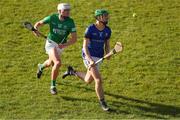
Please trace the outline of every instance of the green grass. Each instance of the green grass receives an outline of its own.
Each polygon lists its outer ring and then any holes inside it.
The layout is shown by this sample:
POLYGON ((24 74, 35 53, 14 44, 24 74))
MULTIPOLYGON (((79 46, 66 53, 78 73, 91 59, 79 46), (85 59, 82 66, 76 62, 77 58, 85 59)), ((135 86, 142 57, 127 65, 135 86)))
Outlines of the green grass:
MULTIPOLYGON (((62 1, 71 3, 72 7, 72 17, 74 18, 78 32, 78 42, 65 50, 62 56, 63 65, 59 72, 61 76, 67 65, 72 65, 79 70, 85 70, 81 57, 81 51, 84 31, 87 26, 94 21, 93 15, 93 11, 98 8, 105 8, 110 11, 111 17, 109 25, 112 29, 111 47, 116 41, 121 41, 124 46, 124 51, 118 55, 114 56, 110 61, 105 61, 101 67, 101 71, 104 79, 104 87, 107 101, 113 111, 108 113, 104 112, 99 108, 97 98, 94 89, 94 83, 87 85, 81 81, 74 77, 63 80, 58 76, 58 86, 59 94, 55 96, 49 95, 50 79, 50 69, 46 70, 41 80, 37 80, 35 76, 37 64, 44 61, 47 57, 44 51, 44 42, 42 38, 37 38, 21 26, 21 22, 26 21, 30 21, 34 23, 39 20, 52 13, 56 12, 56 7, 60 0, 1 0, 0 3, 0 119, 33 119, 37 118, 44 119, 70 118, 83 119, 91 119, 95 118, 108 119, 127 119, 131 118, 138 119, 167 119, 180 118, 180 52, 180 0, 111 0, 101 1, 93 0, 89 1, 83 0, 78 0, 62 1), (137 16, 133 17, 134 12, 137 16)), ((40 29, 44 33, 48 32, 47 26, 40 29)))

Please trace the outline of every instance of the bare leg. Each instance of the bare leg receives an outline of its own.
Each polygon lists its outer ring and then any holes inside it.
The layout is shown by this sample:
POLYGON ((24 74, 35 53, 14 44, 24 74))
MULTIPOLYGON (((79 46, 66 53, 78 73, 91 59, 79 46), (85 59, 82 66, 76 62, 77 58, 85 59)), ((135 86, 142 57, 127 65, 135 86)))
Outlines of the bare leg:
POLYGON ((104 111, 108 111, 109 109, 109 108, 106 103, 105 101, 103 88, 102 83, 102 79, 100 74, 96 66, 93 67, 89 70, 88 70, 86 74, 83 72, 76 72, 76 76, 77 76, 87 83, 91 83, 94 79, 95 83, 95 88, 96 94, 99 100, 99 102, 101 106, 101 107, 104 111))
POLYGON ((57 76, 58 76, 59 68, 61 65, 61 61, 57 51, 56 48, 52 48, 54 49, 51 49, 49 57, 51 58, 49 59, 52 59, 54 66, 53 64, 51 76, 51 80, 56 80, 57 76))
POLYGON ((45 61, 44 60, 43 67, 45 68, 50 67, 52 64, 52 60, 50 58, 48 59, 45 61))
POLYGON ((96 68, 95 66, 91 68, 90 71, 91 74, 94 79, 95 83, 95 88, 98 99, 100 100, 104 99, 104 94, 102 84, 102 79, 100 74, 97 68, 97 66, 96 68))
POLYGON ((84 79, 86 75, 84 72, 76 72, 76 74, 75 75, 79 78, 84 81, 84 79))
POLYGON ((93 81, 93 78, 90 72, 91 71, 87 71, 87 73, 83 72, 76 72, 76 76, 77 76, 82 80, 89 84, 90 83, 93 81))

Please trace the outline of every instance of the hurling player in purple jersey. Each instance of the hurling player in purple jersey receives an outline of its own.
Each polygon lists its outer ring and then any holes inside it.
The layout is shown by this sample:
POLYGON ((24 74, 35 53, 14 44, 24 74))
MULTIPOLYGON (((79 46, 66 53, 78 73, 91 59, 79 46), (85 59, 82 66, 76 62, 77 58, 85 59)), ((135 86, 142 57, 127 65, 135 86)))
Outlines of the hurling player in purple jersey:
POLYGON ((101 107, 104 111, 108 111, 109 109, 109 108, 106 103, 105 100, 102 82, 103 82, 102 79, 99 69, 101 63, 95 65, 96 60, 97 61, 104 56, 104 52, 106 54, 110 52, 110 44, 111 30, 107 25, 109 18, 109 14, 107 10, 101 9, 99 9, 95 11, 95 14, 96 22, 88 27, 87 27, 85 32, 83 46, 82 51, 82 55, 83 61, 87 70, 86 74, 85 72, 82 72, 76 71, 70 66, 69 66, 67 71, 64 73, 63 78, 67 77, 65 76, 73 75, 78 77, 87 83, 92 83, 90 82, 95 81, 95 90, 100 103, 101 107))

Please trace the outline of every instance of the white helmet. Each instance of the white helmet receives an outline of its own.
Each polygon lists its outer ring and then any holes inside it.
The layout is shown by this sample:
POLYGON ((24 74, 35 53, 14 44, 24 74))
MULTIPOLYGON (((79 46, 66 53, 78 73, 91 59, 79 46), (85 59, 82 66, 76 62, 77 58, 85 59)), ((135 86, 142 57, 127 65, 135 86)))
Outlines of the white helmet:
POLYGON ((57 10, 67 10, 71 9, 70 4, 66 3, 61 3, 59 4, 58 5, 57 10))

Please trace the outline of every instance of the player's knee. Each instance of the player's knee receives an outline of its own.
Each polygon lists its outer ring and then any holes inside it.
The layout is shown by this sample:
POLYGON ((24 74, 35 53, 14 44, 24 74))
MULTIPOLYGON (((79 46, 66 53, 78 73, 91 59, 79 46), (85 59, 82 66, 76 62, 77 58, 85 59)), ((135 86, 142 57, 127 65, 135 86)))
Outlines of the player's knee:
POLYGON ((55 61, 54 64, 55 67, 58 68, 61 66, 61 62, 59 61, 55 61))
POLYGON ((91 84, 93 80, 89 79, 85 79, 85 81, 87 84, 91 84))
POLYGON ((48 67, 52 65, 53 62, 49 60, 48 61, 47 65, 48 67))

